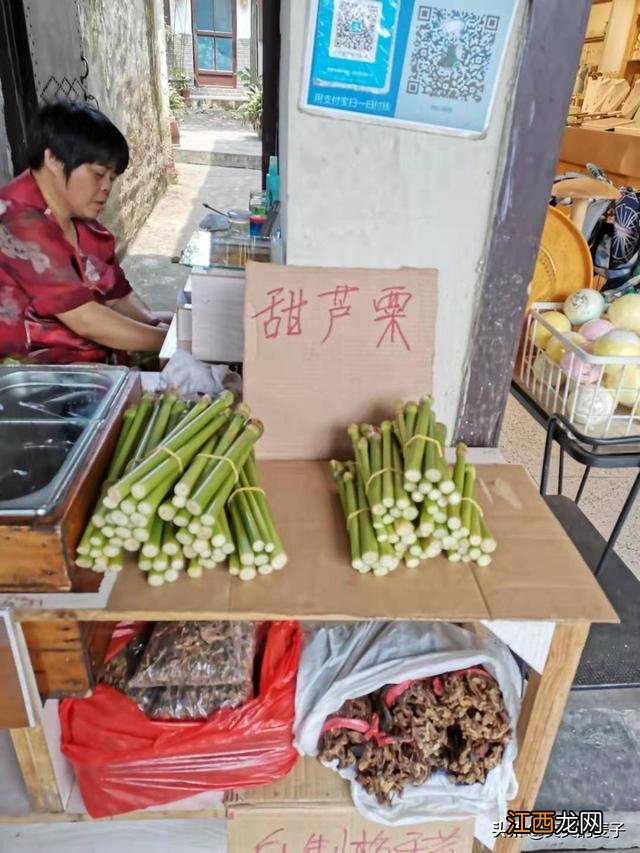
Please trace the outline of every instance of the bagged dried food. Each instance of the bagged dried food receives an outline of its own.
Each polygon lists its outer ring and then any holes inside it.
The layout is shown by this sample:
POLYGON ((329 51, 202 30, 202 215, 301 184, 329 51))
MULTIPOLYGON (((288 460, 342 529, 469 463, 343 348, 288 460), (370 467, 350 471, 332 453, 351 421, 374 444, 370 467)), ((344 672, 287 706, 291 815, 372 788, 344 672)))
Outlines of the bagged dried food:
POLYGON ((411 680, 347 702, 334 714, 328 717, 321 730, 318 758, 326 763, 336 762, 338 769, 354 768, 356 781, 382 805, 389 804, 410 785, 416 786, 424 784, 432 772, 445 771, 452 782, 468 785, 485 782, 489 771, 498 766, 512 734, 512 728, 500 689, 491 675, 482 666, 425 679, 411 680))
POLYGON ((247 697, 251 695, 255 649, 255 623, 218 621, 210 622, 160 622, 156 624, 142 660, 130 683, 131 687, 247 685, 247 697))
POLYGON ((147 708, 132 696, 144 712, 152 719, 189 720, 204 719, 222 708, 238 708, 248 701, 252 695, 245 684, 235 685, 191 686, 151 688, 153 695, 147 708))
POLYGON ((126 697, 106 685, 98 685, 91 698, 62 700, 59 707, 62 752, 71 763, 88 813, 95 819, 176 801, 206 790, 225 790, 271 784, 286 775, 296 762, 297 754, 292 744, 295 687, 301 644, 301 630, 296 622, 271 622, 266 629, 257 696, 238 709, 222 709, 205 721, 191 723, 150 720, 126 697))
POLYGON ((520 708, 521 676, 508 647, 494 638, 485 639, 472 632, 447 623, 396 622, 392 623, 367 622, 319 628, 309 636, 302 653, 296 696, 295 746, 302 755, 319 755, 350 782, 354 805, 364 818, 392 826, 436 820, 481 817, 495 822, 505 818, 508 801, 516 795, 517 785, 513 764, 516 753, 515 733, 506 731, 515 727, 520 708), (478 685, 482 667, 491 678, 488 684, 478 685), (349 728, 339 719, 350 716, 349 728))
POLYGON ((99 681, 125 693, 126 686, 136 669, 147 644, 153 625, 149 623, 139 622, 120 622, 116 627, 113 632, 109 648, 105 657, 105 665, 99 681))

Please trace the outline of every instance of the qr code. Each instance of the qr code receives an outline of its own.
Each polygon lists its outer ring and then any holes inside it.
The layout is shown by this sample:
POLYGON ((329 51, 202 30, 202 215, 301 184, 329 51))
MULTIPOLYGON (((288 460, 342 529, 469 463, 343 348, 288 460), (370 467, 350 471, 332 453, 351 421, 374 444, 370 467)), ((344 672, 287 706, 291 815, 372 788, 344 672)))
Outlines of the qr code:
POLYGON ((348 59, 371 63, 375 61, 377 52, 380 23, 382 12, 382 3, 377 0, 336 0, 334 10, 331 38, 329 53, 333 58, 348 59))
POLYGON ((411 56, 407 89, 408 95, 423 95, 446 98, 457 101, 481 101, 484 95, 486 74, 489 67, 501 16, 444 9, 423 5, 418 8, 418 16, 411 56))

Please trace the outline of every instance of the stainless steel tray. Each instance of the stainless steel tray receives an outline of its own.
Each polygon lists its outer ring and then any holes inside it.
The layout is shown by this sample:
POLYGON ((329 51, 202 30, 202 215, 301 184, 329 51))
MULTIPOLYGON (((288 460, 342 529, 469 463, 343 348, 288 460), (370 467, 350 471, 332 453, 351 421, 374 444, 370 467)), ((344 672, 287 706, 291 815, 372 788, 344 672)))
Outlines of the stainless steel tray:
POLYGON ((104 366, 58 367, 0 367, 0 523, 13 517, 48 515, 61 503, 83 461, 85 450, 101 427, 113 401, 129 372, 127 368, 111 368, 104 366))

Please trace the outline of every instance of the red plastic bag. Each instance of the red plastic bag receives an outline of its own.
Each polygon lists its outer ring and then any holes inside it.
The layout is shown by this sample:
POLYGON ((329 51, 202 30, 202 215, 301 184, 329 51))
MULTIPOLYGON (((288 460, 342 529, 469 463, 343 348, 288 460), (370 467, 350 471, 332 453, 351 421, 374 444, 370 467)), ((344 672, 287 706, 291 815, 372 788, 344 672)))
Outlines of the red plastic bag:
POLYGON ((290 622, 274 622, 269 625, 260 674, 259 695, 238 709, 222 709, 203 722, 165 722, 149 720, 131 700, 106 685, 99 685, 90 698, 64 700, 60 705, 62 752, 72 764, 88 813, 95 818, 110 816, 178 800, 204 791, 251 787, 273 783, 288 773, 296 761, 297 753, 292 744, 296 680, 302 637, 299 624, 290 622))

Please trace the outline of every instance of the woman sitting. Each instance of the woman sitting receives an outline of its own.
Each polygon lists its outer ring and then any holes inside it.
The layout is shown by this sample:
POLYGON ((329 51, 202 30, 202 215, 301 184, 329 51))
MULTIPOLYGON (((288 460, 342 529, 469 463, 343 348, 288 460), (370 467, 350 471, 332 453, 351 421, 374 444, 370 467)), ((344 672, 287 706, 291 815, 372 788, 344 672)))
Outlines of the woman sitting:
POLYGON ((41 107, 34 122, 29 147, 29 169, 0 189, 0 356, 44 363, 101 362, 115 352, 140 351, 159 352, 166 333, 166 325, 134 294, 117 260, 113 235, 97 221, 109 197, 114 181, 127 167, 130 155, 125 137, 106 116, 84 103, 59 102, 41 107))

